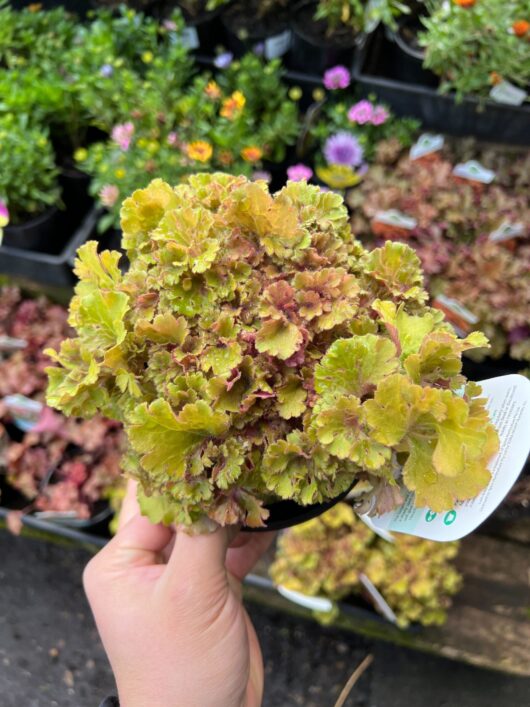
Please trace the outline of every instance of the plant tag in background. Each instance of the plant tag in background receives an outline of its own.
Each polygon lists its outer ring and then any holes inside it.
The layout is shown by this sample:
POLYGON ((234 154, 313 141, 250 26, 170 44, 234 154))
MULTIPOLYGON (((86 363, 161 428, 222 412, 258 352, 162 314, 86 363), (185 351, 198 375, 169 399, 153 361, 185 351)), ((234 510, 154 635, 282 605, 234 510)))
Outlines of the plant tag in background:
POLYGON ((490 233, 489 240, 493 242, 505 242, 525 235, 526 231, 525 225, 521 222, 515 223, 511 223, 508 221, 504 221, 497 229, 490 233))
POLYGON ((370 597, 374 605, 381 614, 390 622, 396 624, 397 622, 397 617, 382 595, 371 581, 364 573, 360 573, 359 579, 363 587, 370 597))
POLYGON ((413 230, 417 225, 417 220, 412 217, 410 217, 395 209, 390 209, 392 210, 378 212, 374 218, 374 221, 380 223, 408 230, 413 230))
POLYGON ((267 60, 277 59, 287 53, 291 45, 291 30, 287 30, 279 34, 265 40, 264 49, 264 55, 267 60))
POLYGON ((458 336, 463 337, 467 336, 473 329, 480 319, 457 300, 441 294, 433 298, 432 306, 440 310, 445 314, 446 318, 453 327, 458 336))
POLYGON ((440 151, 443 147, 445 142, 443 135, 437 135, 426 133, 421 135, 417 142, 410 149, 410 160, 416 160, 427 155, 440 151))
POLYGON ((43 404, 19 394, 15 394, 4 397, 2 401, 5 405, 8 411, 13 417, 15 425, 24 432, 28 432, 37 424, 39 420, 44 408, 43 404))
POLYGON ((193 50, 200 48, 200 42, 197 30, 194 26, 186 26, 182 32, 179 36, 180 42, 186 49, 193 50))
POLYGON ((489 95, 496 102, 516 106, 520 106, 524 103, 528 96, 528 93, 507 81, 502 81, 492 88, 489 95))
POLYGON ((453 175, 463 179, 477 182, 483 184, 491 184, 494 180, 496 176, 495 172, 486 168, 477 161, 475 160, 470 160, 470 161, 456 165, 453 170, 453 175))
POLYGON ((0 336, 0 351, 5 351, 10 352, 25 349, 28 345, 26 340, 12 337, 8 336, 0 336))
POLYGON ((278 584, 277 589, 280 594, 292 602, 309 609, 316 611, 328 613, 332 611, 333 607, 333 602, 327 598, 321 597, 308 596, 296 591, 288 589, 278 584))
POLYGON ((444 542, 457 540, 469 534, 488 518, 505 498, 514 484, 526 461, 530 450, 530 380, 523 376, 514 374, 479 382, 487 401, 487 408, 500 439, 500 450, 489 466, 492 477, 489 484, 476 498, 455 504, 456 509, 438 514, 427 508, 414 508, 414 493, 408 491, 403 505, 386 514, 371 519, 374 525, 388 531, 405 533, 431 540, 444 542))

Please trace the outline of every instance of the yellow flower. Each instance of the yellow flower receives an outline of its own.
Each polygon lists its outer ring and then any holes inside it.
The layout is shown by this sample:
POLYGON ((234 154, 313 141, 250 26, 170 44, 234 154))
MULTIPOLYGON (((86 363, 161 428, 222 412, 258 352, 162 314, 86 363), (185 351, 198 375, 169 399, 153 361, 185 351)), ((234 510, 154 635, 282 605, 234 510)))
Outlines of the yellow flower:
POLYGON ((206 162, 210 160, 212 156, 213 152, 212 146, 208 143, 204 141, 195 141, 195 142, 188 144, 185 149, 187 154, 190 159, 201 162, 206 162))
POLYGON ((88 151, 84 148, 77 148, 74 153, 74 157, 75 161, 80 162, 82 162, 86 160, 88 156, 88 151))
POLYGON ((313 99, 318 102, 324 99, 325 95, 324 89, 320 88, 315 88, 312 95, 313 95, 313 99))
POLYGON ((137 143, 138 147, 139 147, 142 149, 146 148, 148 145, 148 141, 146 140, 147 139, 142 137, 138 139, 137 143))
POLYGON ((206 95, 213 100, 218 100, 221 96, 221 90, 217 83, 212 80, 207 85, 204 90, 206 95))
POLYGON ((147 150, 150 154, 154 154, 158 151, 160 147, 159 143, 155 140, 149 141, 147 146, 147 150))
POLYGON ((147 64, 151 63, 153 61, 154 57, 153 53, 150 51, 147 51, 143 52, 141 57, 143 62, 147 64))
POLYGON ((27 10, 30 12, 34 13, 39 12, 42 8, 42 4, 40 3, 32 3, 27 6, 27 10))
POLYGON ((117 168, 114 173, 116 178, 118 179, 122 179, 125 177, 126 173, 126 171, 122 168, 117 168))
POLYGON ((291 100, 296 101, 300 100, 302 98, 303 92, 301 88, 297 86, 295 86, 290 89, 288 94, 291 99, 291 100))
POLYGON ((230 120, 234 119, 240 114, 244 107, 246 102, 245 96, 239 91, 235 91, 231 96, 223 101, 222 107, 220 113, 221 116, 230 120))
POLYGON ((244 160, 251 163, 256 162, 261 159, 263 153, 262 149, 257 146, 250 146, 245 148, 241 151, 241 155, 244 160))
POLYGON ((220 151, 217 157, 220 164, 224 166, 229 166, 233 163, 234 159, 233 154, 228 150, 224 150, 220 151))
POLYGON ((326 167, 317 167, 316 172, 317 176, 326 184, 333 189, 343 189, 355 186, 357 184, 361 181, 361 177, 351 167, 333 164, 326 167))

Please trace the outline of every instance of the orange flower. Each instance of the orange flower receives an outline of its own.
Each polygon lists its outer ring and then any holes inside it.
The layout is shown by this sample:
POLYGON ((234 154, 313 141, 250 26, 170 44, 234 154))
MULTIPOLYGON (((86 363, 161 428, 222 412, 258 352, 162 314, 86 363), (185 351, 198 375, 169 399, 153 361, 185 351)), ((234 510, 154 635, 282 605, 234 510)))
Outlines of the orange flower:
POLYGON ((476 4, 476 0, 453 0, 454 3, 459 6, 464 8, 468 8, 472 7, 476 4))
POLYGON ((196 141, 187 145, 185 148, 186 153, 190 159, 201 162, 206 162, 210 160, 212 156, 213 152, 212 146, 208 143, 204 141, 196 141))
POLYGON ((207 85, 204 90, 206 95, 213 100, 218 100, 221 96, 221 91, 217 83, 212 80, 207 85))
POLYGON ((489 80, 490 78, 490 83, 495 86, 501 83, 503 80, 502 76, 497 72, 491 72, 490 75, 489 80))
POLYGON ((241 151, 241 155, 244 160, 251 163, 256 162, 262 157, 263 153, 262 149, 256 146, 250 146, 245 148, 241 151))
POLYGON ((246 102, 245 96, 239 91, 235 91, 231 96, 223 101, 222 107, 220 113, 221 116, 229 120, 233 120, 240 114, 244 107, 246 102))
POLYGON ((530 30, 530 22, 526 20, 518 20, 513 23, 512 27, 514 34, 518 37, 524 37, 530 30))

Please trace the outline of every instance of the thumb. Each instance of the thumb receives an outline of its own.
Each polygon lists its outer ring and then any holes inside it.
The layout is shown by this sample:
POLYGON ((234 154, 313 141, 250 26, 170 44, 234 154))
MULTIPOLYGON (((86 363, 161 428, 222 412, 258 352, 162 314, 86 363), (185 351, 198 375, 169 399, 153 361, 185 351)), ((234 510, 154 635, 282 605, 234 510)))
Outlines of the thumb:
POLYGON ((201 577, 202 581, 206 582, 216 577, 226 577, 225 560, 230 538, 230 532, 227 528, 217 527, 215 531, 198 535, 189 534, 183 529, 178 530, 174 549, 168 562, 166 571, 169 581, 184 574, 190 577, 201 577))

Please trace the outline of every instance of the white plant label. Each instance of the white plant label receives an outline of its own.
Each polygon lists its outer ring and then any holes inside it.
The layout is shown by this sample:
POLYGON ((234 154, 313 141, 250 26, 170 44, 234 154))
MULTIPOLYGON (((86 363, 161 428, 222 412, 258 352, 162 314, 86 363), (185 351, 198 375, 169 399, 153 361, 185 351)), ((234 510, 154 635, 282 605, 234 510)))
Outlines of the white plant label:
POLYGON ((434 153, 443 149, 445 142, 443 135, 437 135, 426 133, 421 135, 417 142, 412 147, 410 150, 410 160, 416 160, 429 154, 434 153))
POLYGON ((366 514, 365 514, 358 516, 373 532, 386 541, 391 543, 395 543, 395 539, 393 535, 389 532, 375 525, 372 518, 366 514))
POLYGON ((500 450, 490 464, 491 479, 489 484, 476 498, 456 504, 454 510, 438 513, 426 508, 415 508, 414 503, 414 493, 408 492, 403 506, 386 514, 371 519, 374 525, 387 531, 405 533, 431 540, 445 542, 457 540, 471 533, 491 515, 508 494, 524 466, 530 451, 530 380, 523 376, 514 374, 486 380, 480 383, 487 401, 487 407, 500 439, 500 450))
POLYGON ((513 224, 508 221, 504 221, 497 229, 490 233, 489 240, 493 242, 502 242, 511 240, 525 235, 526 231, 525 225, 521 222, 513 224))
POLYGON ((489 95, 496 102, 516 106, 520 106, 525 102, 528 97, 528 93, 507 81, 503 81, 492 88, 489 95))
POLYGON ((197 30, 194 26, 186 26, 182 32, 179 36, 180 42, 186 49, 190 50, 194 50, 200 48, 200 42, 197 30))
POLYGON ((366 591, 369 595, 373 603, 380 613, 390 622, 396 624, 398 619, 392 609, 370 579, 362 572, 359 576, 359 580, 366 591))
POLYGON ((333 602, 327 598, 321 597, 308 596, 296 591, 288 589, 282 585, 278 585, 277 589, 280 594, 292 602, 309 609, 316 611, 328 613, 333 610, 333 602))
POLYGON ((475 160, 470 160, 470 161, 456 165, 453 171, 454 175, 461 178, 485 184, 491 184, 494 180, 496 176, 495 172, 486 168, 477 161, 475 160))
POLYGON ((392 209, 387 211, 383 211, 376 214, 374 221, 388 225, 394 226, 408 230, 413 230, 417 225, 417 220, 412 217, 410 217, 395 209, 392 209))
POLYGON ((13 351, 25 349, 28 345, 26 340, 18 338, 7 336, 0 336, 0 351, 13 351))
POLYGON ((287 30, 279 34, 265 40, 264 51, 265 58, 268 60, 272 60, 280 57, 287 53, 291 45, 291 30, 287 30))
POLYGON ((15 423, 22 431, 26 432, 32 429, 37 423, 44 408, 43 404, 19 394, 15 394, 4 397, 2 401, 6 406, 8 410, 13 417, 15 423))

